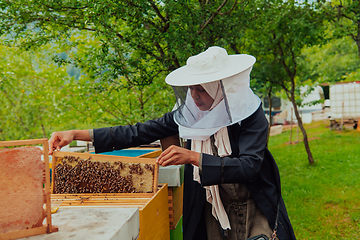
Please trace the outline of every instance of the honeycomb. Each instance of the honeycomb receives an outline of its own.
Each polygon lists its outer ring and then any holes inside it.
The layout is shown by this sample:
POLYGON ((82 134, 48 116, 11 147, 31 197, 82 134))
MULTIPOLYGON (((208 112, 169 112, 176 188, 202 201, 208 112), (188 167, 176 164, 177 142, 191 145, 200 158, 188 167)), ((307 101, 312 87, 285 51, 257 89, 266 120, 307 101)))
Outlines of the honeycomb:
POLYGON ((153 192, 154 174, 154 164, 134 163, 126 163, 119 161, 99 161, 90 157, 86 159, 73 156, 56 157, 55 163, 56 161, 54 172, 54 188, 53 193, 60 194, 89 193, 149 193, 153 192))
POLYGON ((41 161, 42 151, 37 147, 17 147, 10 149, 0 149, 0 161, 1 165, 0 172, 0 233, 5 233, 25 229, 35 228, 41 226, 46 215, 44 210, 45 196, 43 188, 45 181, 45 164, 41 161))

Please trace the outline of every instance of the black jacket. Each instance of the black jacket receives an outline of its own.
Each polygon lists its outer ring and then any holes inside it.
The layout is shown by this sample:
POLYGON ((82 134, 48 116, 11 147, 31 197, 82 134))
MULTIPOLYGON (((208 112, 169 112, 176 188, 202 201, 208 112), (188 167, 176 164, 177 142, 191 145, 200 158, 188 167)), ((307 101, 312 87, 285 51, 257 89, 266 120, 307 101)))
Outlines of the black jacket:
MULTIPOLYGON (((291 239, 295 239, 292 227, 283 201, 281 196, 279 174, 277 166, 271 154, 268 150, 266 144, 266 139, 268 127, 268 123, 264 115, 262 106, 258 110, 239 124, 234 124, 228 127, 228 132, 232 150, 231 156, 219 157, 203 154, 201 181, 204 186, 225 183, 245 183, 255 202, 268 220, 271 228, 274 228, 277 209, 277 204, 280 200, 280 206, 278 226, 278 236, 280 240, 291 239)), ((173 113, 171 112, 158 119, 135 124, 136 125, 119 126, 108 128, 94 129, 94 142, 96 154, 97 153, 136 146, 174 135, 178 133, 178 127, 173 119, 173 113)), ((185 240, 192 240, 207 239, 206 235, 204 215, 203 210, 205 201, 205 189, 198 183, 193 180, 193 168, 191 164, 185 165, 184 182, 183 223, 183 235, 185 240)), ((187 146, 191 146, 188 141, 187 146)))

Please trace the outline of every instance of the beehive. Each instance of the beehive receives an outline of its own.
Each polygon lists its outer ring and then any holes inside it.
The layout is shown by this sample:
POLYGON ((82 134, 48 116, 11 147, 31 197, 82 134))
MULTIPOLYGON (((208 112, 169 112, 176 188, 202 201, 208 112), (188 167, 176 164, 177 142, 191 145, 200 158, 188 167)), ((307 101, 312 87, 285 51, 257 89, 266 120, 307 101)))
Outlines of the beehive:
POLYGON ((158 164, 156 164, 155 159, 134 157, 124 157, 83 153, 59 152, 54 152, 52 161, 53 171, 53 176, 51 201, 62 208, 97 207, 135 207, 139 208, 140 229, 139 236, 139 240, 143 240, 162 239, 166 240, 170 238, 169 225, 168 193, 166 184, 159 188, 158 183, 158 164))
POLYGON ((0 169, 0 193, 2 197, 0 199, 0 239, 11 239, 53 232, 58 230, 51 225, 50 179, 48 151, 48 144, 47 139, 32 140, 10 141, 0 142, 0 162, 2 167, 0 169), (42 144, 43 150, 36 146, 28 146, 31 145, 38 145, 42 144), (43 155, 44 161, 40 160, 43 155), (43 223, 46 217, 46 224, 43 223))

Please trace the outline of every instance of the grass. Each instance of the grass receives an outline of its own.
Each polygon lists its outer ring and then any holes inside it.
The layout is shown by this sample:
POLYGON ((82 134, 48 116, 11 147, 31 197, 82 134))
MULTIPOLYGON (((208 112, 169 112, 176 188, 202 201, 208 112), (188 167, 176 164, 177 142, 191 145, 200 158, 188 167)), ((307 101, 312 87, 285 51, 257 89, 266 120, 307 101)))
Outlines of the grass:
MULTIPOLYGON (((330 122, 316 122, 305 126, 308 135, 310 147, 315 163, 310 166, 307 157, 303 142, 289 145, 290 131, 271 137, 269 141, 269 147, 279 167, 281 178, 283 196, 297 239, 359 239, 360 233, 360 132, 356 130, 332 131, 327 126, 330 122)), ((293 128, 292 139, 296 140, 297 131, 293 128)), ((301 131, 298 139, 302 139, 301 131)))

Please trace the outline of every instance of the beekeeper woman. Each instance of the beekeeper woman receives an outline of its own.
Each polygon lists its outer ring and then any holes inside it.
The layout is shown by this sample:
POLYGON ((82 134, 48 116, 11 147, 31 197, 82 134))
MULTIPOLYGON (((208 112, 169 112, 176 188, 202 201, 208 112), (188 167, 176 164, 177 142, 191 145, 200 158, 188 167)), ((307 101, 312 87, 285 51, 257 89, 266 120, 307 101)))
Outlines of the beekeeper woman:
POLYGON ((188 59, 186 65, 170 73, 166 78, 166 82, 172 86, 177 97, 176 110, 165 114, 161 118, 133 125, 121 126, 89 130, 76 130, 54 133, 49 141, 50 151, 60 148, 73 140, 93 140, 96 153, 136 146, 177 134, 182 138, 187 140, 187 149, 171 146, 160 155, 156 162, 163 166, 185 164, 184 183, 183 222, 183 235, 185 240, 214 239, 244 239, 262 234, 268 237, 274 237, 275 230, 278 239, 296 239, 281 195, 279 173, 275 162, 266 145, 268 124, 261 106, 261 101, 249 87, 250 73, 256 59, 252 56, 243 54, 228 55, 225 49, 218 47, 211 47, 205 51, 188 59))

